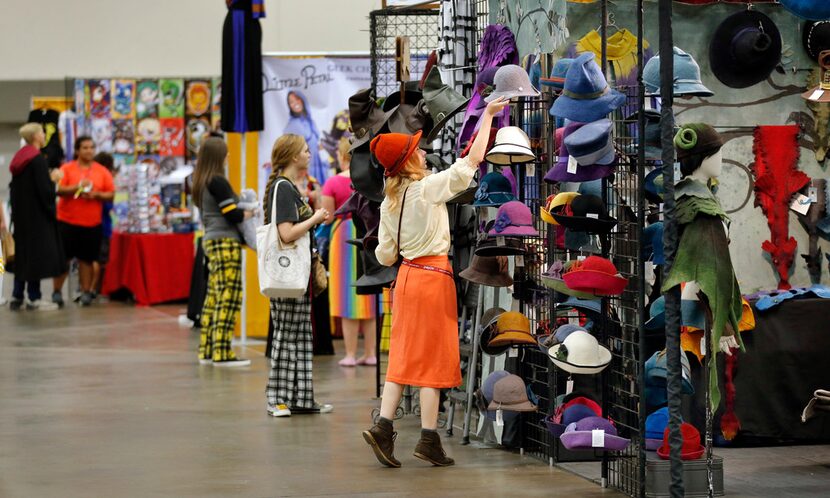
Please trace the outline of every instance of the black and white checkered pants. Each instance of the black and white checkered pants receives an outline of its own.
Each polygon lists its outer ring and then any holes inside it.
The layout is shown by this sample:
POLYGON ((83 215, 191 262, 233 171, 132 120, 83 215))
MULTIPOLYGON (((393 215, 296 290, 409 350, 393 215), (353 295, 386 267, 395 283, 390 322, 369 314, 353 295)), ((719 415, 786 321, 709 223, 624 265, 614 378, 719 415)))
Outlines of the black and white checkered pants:
POLYGON ((312 379, 313 336, 310 299, 308 293, 299 299, 272 299, 270 303, 274 334, 271 355, 271 369, 266 390, 267 400, 270 405, 285 404, 290 407, 305 408, 313 408, 314 398, 312 379))

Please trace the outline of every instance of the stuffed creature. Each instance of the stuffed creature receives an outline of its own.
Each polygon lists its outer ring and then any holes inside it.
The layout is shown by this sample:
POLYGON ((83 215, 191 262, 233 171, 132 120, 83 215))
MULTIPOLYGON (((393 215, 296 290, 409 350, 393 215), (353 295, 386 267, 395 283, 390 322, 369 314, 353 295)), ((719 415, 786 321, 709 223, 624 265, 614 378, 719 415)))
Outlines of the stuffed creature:
POLYGON ((260 204, 256 192, 252 189, 243 189, 239 197, 238 208, 244 210, 252 210, 255 214, 253 217, 246 219, 237 225, 239 232, 243 236, 245 244, 253 250, 257 251, 256 242, 256 228, 262 224, 260 217, 260 204))

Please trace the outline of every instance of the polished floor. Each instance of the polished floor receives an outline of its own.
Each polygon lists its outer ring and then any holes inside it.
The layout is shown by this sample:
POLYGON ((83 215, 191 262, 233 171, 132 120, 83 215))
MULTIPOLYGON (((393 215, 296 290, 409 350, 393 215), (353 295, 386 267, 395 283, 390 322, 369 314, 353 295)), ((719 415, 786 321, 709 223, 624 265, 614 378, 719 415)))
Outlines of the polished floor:
POLYGON ((60 312, 10 312, 7 307, 0 308, 0 497, 126 497, 415 496, 550 496, 579 497, 620 496, 587 480, 517 453, 458 445, 459 437, 444 438, 446 451, 458 461, 454 468, 431 468, 410 455, 418 436, 418 420, 411 415, 398 422, 397 455, 404 465, 401 469, 380 468, 359 433, 370 425, 370 412, 375 406, 373 369, 341 369, 332 356, 315 359, 315 384, 317 400, 335 404, 334 414, 276 419, 266 416, 264 390, 268 370, 260 345, 236 350, 254 360, 251 368, 222 370, 196 364, 197 333, 177 325, 178 306, 143 308, 114 303, 82 309, 70 306, 60 312))

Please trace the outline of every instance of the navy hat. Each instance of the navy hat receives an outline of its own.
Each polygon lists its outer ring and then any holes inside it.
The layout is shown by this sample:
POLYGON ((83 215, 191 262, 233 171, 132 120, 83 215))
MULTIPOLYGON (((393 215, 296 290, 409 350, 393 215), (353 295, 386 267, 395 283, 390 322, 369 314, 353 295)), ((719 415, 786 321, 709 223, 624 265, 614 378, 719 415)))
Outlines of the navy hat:
MULTIPOLYGON (((642 142, 645 149, 645 158, 649 161, 658 161, 662 160, 661 113, 658 111, 650 109, 643 111, 646 119, 644 134, 642 142)), ((639 146, 641 141, 638 137, 632 145, 626 146, 625 151, 627 155, 637 155, 639 146)), ((627 122, 632 121, 636 123, 639 116, 639 112, 625 118, 627 122)))
POLYGON ((550 111, 552 115, 580 122, 592 122, 604 118, 611 112, 621 107, 626 101, 625 95, 616 90, 610 88, 592 52, 587 52, 578 56, 569 67, 566 77, 562 94, 555 101, 550 111))
MULTIPOLYGON (((662 389, 662 396, 666 397, 667 369, 667 355, 665 350, 656 352, 645 362, 645 382, 647 386, 655 388, 662 389)), ((681 351, 680 355, 681 359, 682 383, 682 394, 692 395, 696 392, 691 381, 691 369, 690 364, 685 352, 681 351)))
POLYGON ((718 26, 710 41, 709 52, 711 71, 725 85, 732 88, 745 88, 766 80, 781 60, 782 42, 778 28, 768 16, 756 10, 743 10, 730 15, 718 26))
POLYGON ((612 125, 609 119, 602 119, 582 126, 565 137, 564 142, 570 156, 574 157, 580 166, 588 166, 596 164, 607 165, 614 161, 615 155, 611 132, 612 125))
POLYGON ((652 302, 649 309, 649 314, 650 318, 644 323, 644 328, 647 330, 657 330, 665 328, 665 299, 662 295, 652 302))
POLYGON ((662 173, 662 167, 657 167, 646 175, 644 182, 645 195, 648 200, 656 204, 663 203, 663 195, 664 191, 662 173))
POLYGON ((825 0, 778 0, 783 7, 795 15, 804 19, 817 21, 830 19, 830 3, 825 0))
POLYGON ((661 265, 665 263, 663 240, 664 225, 662 221, 651 224, 643 230, 643 240, 641 244, 643 259, 650 260, 655 264, 661 265))
POLYGON ((560 58, 554 65, 548 78, 540 78, 539 84, 542 86, 546 86, 558 89, 563 89, 567 72, 574 60, 573 58, 560 58))
MULTIPOLYGON (((674 81, 673 90, 675 96, 714 96, 713 92, 703 85, 699 66, 692 56, 677 47, 673 47, 674 73, 674 81)), ((645 85, 647 95, 660 95, 660 55, 656 55, 647 62, 643 70, 643 81, 645 85)))
POLYGON ((807 53, 814 61, 818 62, 819 56, 822 51, 830 49, 830 21, 809 21, 804 24, 802 31, 802 40, 804 48, 807 53))
POLYGON ((587 312, 595 316, 601 314, 601 299, 582 299, 571 296, 565 301, 556 305, 556 309, 576 309, 580 311, 587 312))
POLYGON ((512 192, 512 188, 508 179, 500 173, 492 172, 487 174, 480 180, 478 188, 475 194, 474 206, 487 207, 497 207, 508 202, 517 200, 512 192))

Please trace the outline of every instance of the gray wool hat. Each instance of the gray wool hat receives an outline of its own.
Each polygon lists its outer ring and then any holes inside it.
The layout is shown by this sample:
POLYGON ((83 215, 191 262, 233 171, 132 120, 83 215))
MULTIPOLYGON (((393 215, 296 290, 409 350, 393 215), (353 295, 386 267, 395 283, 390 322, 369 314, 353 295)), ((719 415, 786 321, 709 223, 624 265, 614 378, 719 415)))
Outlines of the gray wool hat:
POLYGON ((495 90, 488 96, 484 100, 489 103, 500 97, 504 97, 508 99, 521 96, 526 96, 531 97, 540 95, 539 90, 532 86, 528 73, 521 66, 515 65, 506 65, 499 68, 494 77, 495 90))

